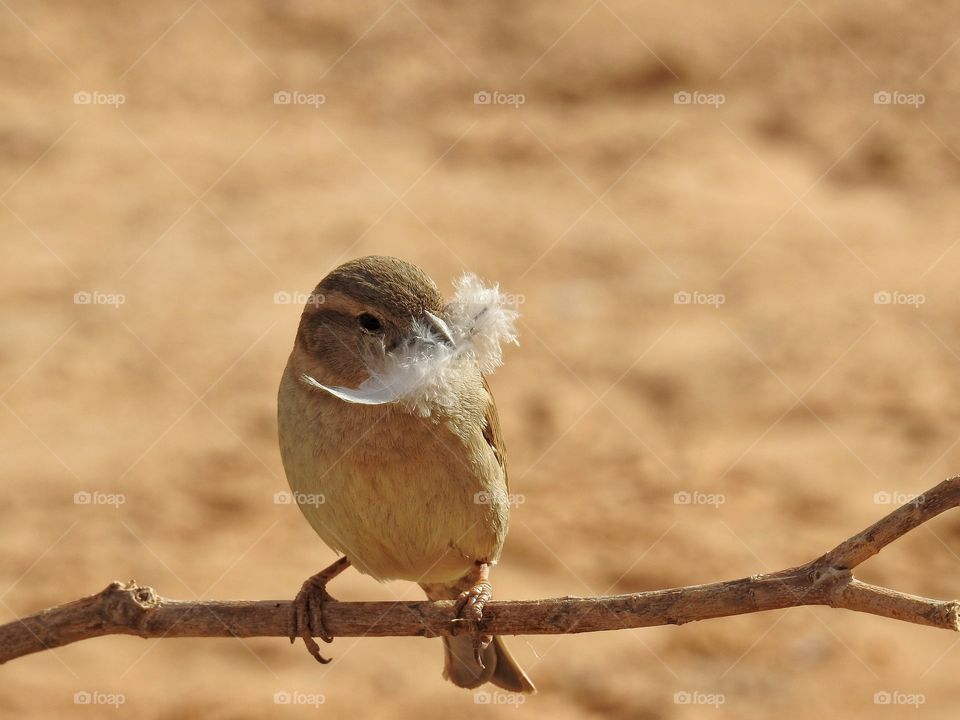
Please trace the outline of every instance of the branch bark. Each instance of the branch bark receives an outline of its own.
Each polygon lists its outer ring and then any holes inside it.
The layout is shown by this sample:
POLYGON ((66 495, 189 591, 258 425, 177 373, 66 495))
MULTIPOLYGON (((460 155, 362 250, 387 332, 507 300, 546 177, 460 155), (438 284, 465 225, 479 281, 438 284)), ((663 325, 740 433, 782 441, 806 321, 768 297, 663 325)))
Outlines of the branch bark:
MULTIPOLYGON (((565 634, 657 626, 808 605, 824 605, 960 632, 960 601, 928 599, 861 582, 853 577, 853 569, 911 530, 960 503, 960 475, 944 481, 811 562, 778 572, 704 585, 601 597, 569 597, 527 601, 494 602, 487 605, 479 629, 486 634, 565 634)), ((25 617, 0 626, 0 663, 93 637, 121 634, 150 638, 197 637, 287 637, 291 601, 182 601, 163 598, 150 587, 114 581, 99 593, 25 617)), ((436 636, 473 632, 473 628, 453 621, 453 601, 424 602, 330 602, 324 606, 324 619, 332 635, 341 637, 436 636)))

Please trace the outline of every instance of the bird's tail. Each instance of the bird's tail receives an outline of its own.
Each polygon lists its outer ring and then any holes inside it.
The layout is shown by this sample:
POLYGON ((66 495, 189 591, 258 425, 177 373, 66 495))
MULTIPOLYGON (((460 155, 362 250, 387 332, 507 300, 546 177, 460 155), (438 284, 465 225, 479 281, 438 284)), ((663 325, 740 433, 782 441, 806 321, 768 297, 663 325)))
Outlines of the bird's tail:
MULTIPOLYGON (((506 690, 521 693, 535 693, 536 689, 531 680, 509 652, 500 637, 493 637, 492 641, 481 651, 482 667, 477 661, 474 654, 474 641, 471 635, 443 636, 444 652, 444 665, 443 676, 457 686, 472 689, 489 682, 506 690)), ((445 600, 456 599, 464 588, 455 585, 420 584, 430 600, 445 600)))

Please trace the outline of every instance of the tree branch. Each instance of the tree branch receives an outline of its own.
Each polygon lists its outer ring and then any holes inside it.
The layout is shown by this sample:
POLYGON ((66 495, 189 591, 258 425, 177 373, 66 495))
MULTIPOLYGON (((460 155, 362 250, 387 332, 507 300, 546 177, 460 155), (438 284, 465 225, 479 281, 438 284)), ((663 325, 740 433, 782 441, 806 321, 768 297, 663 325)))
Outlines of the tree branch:
MULTIPOLYGON (((960 475, 944 481, 810 563, 778 572, 711 584, 603 597, 569 597, 529 601, 493 602, 486 606, 479 630, 491 634, 564 634, 665 625, 807 605, 824 605, 960 632, 960 601, 942 601, 915 596, 861 582, 853 577, 852 570, 901 536, 947 510, 960 505, 960 475)), ((287 637, 291 601, 181 601, 162 598, 151 587, 113 582, 101 592, 0 626, 0 663, 89 638, 119 633, 147 638, 198 637, 287 637)), ((334 637, 439 636, 469 632, 473 629, 452 621, 453 601, 427 602, 330 602, 324 606, 324 621, 334 637)))

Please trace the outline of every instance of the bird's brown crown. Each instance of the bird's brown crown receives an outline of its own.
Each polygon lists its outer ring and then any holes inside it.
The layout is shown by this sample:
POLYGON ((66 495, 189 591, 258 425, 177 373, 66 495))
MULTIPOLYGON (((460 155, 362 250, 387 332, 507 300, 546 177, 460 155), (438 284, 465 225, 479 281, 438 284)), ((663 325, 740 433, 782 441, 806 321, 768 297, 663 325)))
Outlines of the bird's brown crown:
POLYGON ((329 273, 316 288, 316 293, 325 296, 343 294, 356 301, 371 306, 377 306, 397 319, 407 319, 421 316, 426 310, 439 314, 443 310, 444 300, 432 279, 420 268, 397 258, 385 256, 367 256, 346 262, 329 273))

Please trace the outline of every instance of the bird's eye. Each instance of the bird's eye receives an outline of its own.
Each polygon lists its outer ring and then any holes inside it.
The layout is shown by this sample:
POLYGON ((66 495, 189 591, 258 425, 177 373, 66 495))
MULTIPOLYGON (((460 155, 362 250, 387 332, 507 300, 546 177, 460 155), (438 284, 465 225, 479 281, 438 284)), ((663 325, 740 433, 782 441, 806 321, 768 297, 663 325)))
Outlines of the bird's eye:
POLYGON ((370 313, 361 313, 357 318, 359 324, 364 330, 371 331, 376 331, 382 328, 380 320, 370 313))

